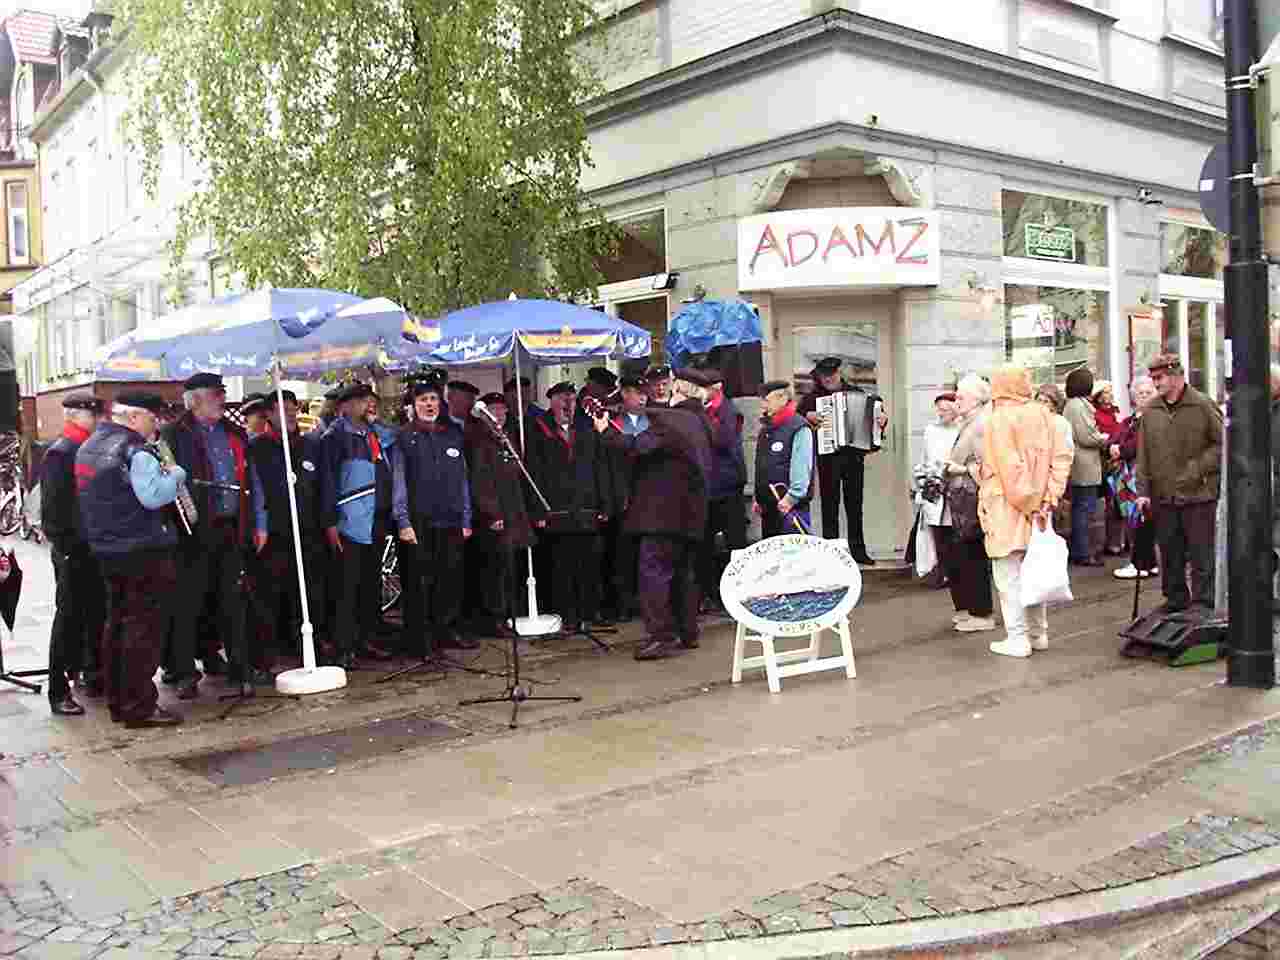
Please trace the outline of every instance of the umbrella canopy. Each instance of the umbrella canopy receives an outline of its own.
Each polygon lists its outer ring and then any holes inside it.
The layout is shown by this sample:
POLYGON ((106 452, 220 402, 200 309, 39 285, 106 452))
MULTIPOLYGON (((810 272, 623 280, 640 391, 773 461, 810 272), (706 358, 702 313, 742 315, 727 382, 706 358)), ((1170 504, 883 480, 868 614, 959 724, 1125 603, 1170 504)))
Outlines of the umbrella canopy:
POLYGON ((728 301, 715 301, 705 300, 686 304, 672 320, 665 341, 665 353, 677 364, 683 363, 689 355, 710 353, 714 348, 762 342, 759 317, 752 305, 740 300, 728 301))
POLYGON ((511 299, 477 305, 452 312, 434 321, 409 321, 391 359, 407 365, 428 364, 492 363, 510 357, 518 343, 528 357, 544 362, 564 362, 609 356, 642 359, 651 353, 651 336, 644 329, 597 310, 558 301, 539 299, 511 299))
POLYGON ((184 309, 150 323, 108 344, 100 353, 96 369, 98 378, 118 380, 181 380, 198 371, 217 372, 227 376, 261 376, 271 371, 278 359, 282 374, 300 376, 380 362, 386 349, 400 340, 409 317, 401 307, 386 298, 364 299, 349 293, 317 289, 273 289, 235 295, 184 309))

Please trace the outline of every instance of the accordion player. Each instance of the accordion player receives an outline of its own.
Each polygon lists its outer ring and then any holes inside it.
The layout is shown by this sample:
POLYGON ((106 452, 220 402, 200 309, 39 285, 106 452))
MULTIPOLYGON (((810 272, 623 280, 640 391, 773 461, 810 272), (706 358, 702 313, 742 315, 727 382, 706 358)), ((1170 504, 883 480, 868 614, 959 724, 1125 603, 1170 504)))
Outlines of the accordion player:
POLYGON ((816 400, 816 412, 822 417, 822 424, 817 429, 817 452, 822 456, 842 448, 850 448, 865 452, 874 452, 881 449, 883 441, 882 419, 885 405, 880 396, 856 389, 819 396, 816 400))

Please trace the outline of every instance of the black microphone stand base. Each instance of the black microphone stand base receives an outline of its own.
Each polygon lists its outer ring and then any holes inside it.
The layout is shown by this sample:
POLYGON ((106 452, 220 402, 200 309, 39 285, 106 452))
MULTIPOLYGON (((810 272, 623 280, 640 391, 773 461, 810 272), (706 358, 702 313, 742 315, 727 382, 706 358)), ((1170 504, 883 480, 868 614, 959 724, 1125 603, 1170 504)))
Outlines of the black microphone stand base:
POLYGON ((260 696, 252 685, 241 683, 236 692, 220 695, 218 699, 220 703, 229 703, 228 707, 219 715, 219 719, 225 720, 231 716, 237 708, 258 700, 286 700, 299 701, 303 698, 299 695, 264 694, 260 696))
POLYGON ((31 670, 26 671, 0 672, 0 681, 5 682, 37 694, 42 691, 42 684, 34 683, 19 678, 47 675, 47 670, 31 670))
POLYGON ((508 686, 507 692, 503 696, 487 698, 470 699, 459 701, 459 706, 466 706, 510 702, 512 706, 512 714, 508 726, 512 729, 516 729, 518 725, 518 713, 521 703, 532 701, 553 702, 581 702, 583 698, 579 696, 539 696, 529 695, 526 688, 518 684, 508 686))
POLYGON ((603 634, 613 635, 619 631, 614 627, 593 627, 584 623, 562 631, 560 636, 567 637, 583 637, 591 641, 597 649, 607 653, 612 651, 612 647, 599 636, 603 634))

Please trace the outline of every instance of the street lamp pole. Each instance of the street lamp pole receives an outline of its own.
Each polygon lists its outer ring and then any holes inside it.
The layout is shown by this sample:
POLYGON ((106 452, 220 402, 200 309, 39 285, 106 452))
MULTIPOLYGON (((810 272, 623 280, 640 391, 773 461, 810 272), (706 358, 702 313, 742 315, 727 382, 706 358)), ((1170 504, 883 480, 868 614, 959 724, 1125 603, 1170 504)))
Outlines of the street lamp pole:
POLYGON ((1269 361, 1267 264, 1263 256, 1259 192, 1254 183, 1257 139, 1252 68, 1258 60, 1258 25, 1256 0, 1225 0, 1224 15, 1229 169, 1231 180, 1230 264, 1225 268, 1225 312, 1232 359, 1232 390, 1230 403, 1227 486, 1230 595, 1228 681, 1230 685, 1268 689, 1276 685, 1271 615, 1271 534, 1269 361))

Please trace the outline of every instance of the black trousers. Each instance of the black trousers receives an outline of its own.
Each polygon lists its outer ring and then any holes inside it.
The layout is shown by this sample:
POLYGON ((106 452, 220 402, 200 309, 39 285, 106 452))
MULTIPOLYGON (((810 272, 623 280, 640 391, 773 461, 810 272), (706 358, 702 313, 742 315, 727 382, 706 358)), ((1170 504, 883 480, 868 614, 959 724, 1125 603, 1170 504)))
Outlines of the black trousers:
POLYGON ((724 532, 726 549, 730 552, 745 548, 747 526, 746 509, 741 492, 732 496, 708 500, 707 522, 698 557, 698 575, 702 595, 708 597, 718 597, 720 575, 723 569, 723 558, 716 553, 716 534, 724 532))
POLYGON ((958 540, 952 527, 925 528, 925 532, 934 528, 940 532, 942 559, 954 608, 958 611, 966 611, 976 617, 991 617, 993 612, 993 592, 990 566, 983 537, 967 541, 958 540))
POLYGON ((634 616, 638 608, 638 568, 639 538, 620 529, 614 545, 613 576, 618 605, 618 616, 628 618, 634 616))
MULTIPOLYGON (((365 650, 368 644, 377 634, 381 617, 381 560, 385 542, 387 524, 385 518, 379 517, 373 525, 372 544, 362 544, 344 536, 340 536, 341 550, 334 559, 339 587, 334 621, 333 640, 338 650, 343 653, 357 653, 365 650)), ((405 583, 405 573, 401 570, 402 590, 405 583)))
POLYGON ((464 573, 465 543, 461 528, 432 528, 425 517, 414 517, 413 527, 418 543, 410 546, 410 568, 408 579, 402 574, 405 643, 409 650, 425 656, 434 650, 446 631, 456 628, 462 608, 466 578, 464 573))
POLYGON ((1162 552, 1162 580, 1165 599, 1171 607, 1185 607, 1193 603, 1213 609, 1214 603, 1214 541, 1217 503, 1211 502, 1180 505, 1161 503, 1155 513, 1156 536, 1162 552), (1188 591, 1186 568, 1189 559, 1191 568, 1192 590, 1188 591))
POLYGON ((560 615, 566 628, 571 628, 581 622, 591 623, 599 613, 601 560, 604 540, 596 533, 554 533, 545 535, 551 570, 551 609, 560 615))
MULTIPOLYGON (((255 666, 265 667, 276 654, 301 655, 300 627, 302 616, 294 543, 290 537, 273 536, 255 560, 253 582, 253 626, 255 631, 251 660, 255 666)), ((329 559, 317 539, 303 537, 303 568, 308 600, 308 612, 316 636, 326 629, 326 585, 325 566, 329 559)))
POLYGON ((70 693, 69 676, 83 670, 94 670, 99 664, 99 647, 105 620, 105 587, 98 564, 85 543, 76 543, 65 552, 57 545, 50 546, 56 586, 56 609, 50 635, 48 693, 51 702, 61 699, 70 693))
POLYGON ((616 617, 622 614, 626 605, 626 599, 622 589, 621 576, 619 569, 619 542, 623 536, 621 515, 613 515, 601 528, 602 547, 601 556, 601 594, 600 609, 616 617))
MULTIPOLYGON (((246 662, 245 624, 246 600, 243 584, 245 557, 239 539, 238 520, 211 521, 200 537, 186 539, 178 548, 179 583, 173 613, 173 628, 164 662, 167 671, 182 678, 196 675, 195 662, 201 631, 215 625, 202 623, 207 601, 212 600, 211 617, 216 625, 216 635, 221 638, 230 663, 242 665, 246 662)), ((216 653, 216 649, 201 651, 205 657, 216 653)))
POLYGON ((489 630, 505 622, 509 615, 517 617, 527 614, 526 586, 527 572, 526 549, 512 547, 506 538, 490 530, 476 532, 472 538, 479 556, 478 571, 479 582, 477 586, 481 599, 479 618, 482 629, 489 630))
POLYGON ((845 508, 850 550, 855 559, 866 556, 863 516, 865 465, 865 454, 850 448, 844 448, 817 458, 818 487, 820 493, 823 537, 827 539, 839 539, 839 511, 842 496, 845 508))
POLYGON ((123 721, 147 718, 155 709, 159 697, 152 678, 160 663, 169 600, 178 584, 173 552, 167 549, 140 551, 122 556, 99 558, 106 585, 107 617, 101 644, 101 672, 112 720, 123 721))
POLYGON ((699 552, 699 544, 687 538, 644 534, 639 542, 639 579, 641 611, 647 635, 652 639, 693 641, 698 639, 698 623, 697 616, 701 598, 695 567, 699 552))
POLYGON ((1131 532, 1132 547, 1131 558, 1133 564, 1139 571, 1154 569, 1157 565, 1155 548, 1156 534, 1156 522, 1153 516, 1145 516, 1131 532))

